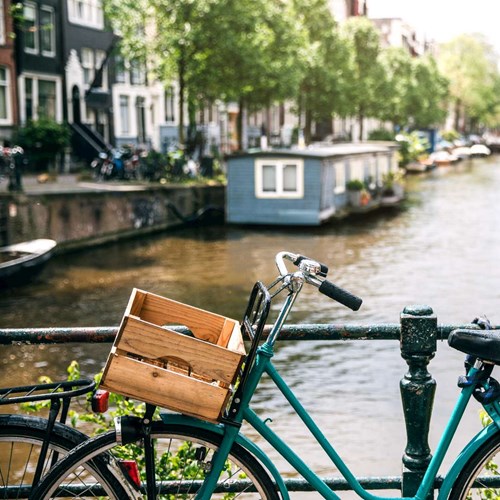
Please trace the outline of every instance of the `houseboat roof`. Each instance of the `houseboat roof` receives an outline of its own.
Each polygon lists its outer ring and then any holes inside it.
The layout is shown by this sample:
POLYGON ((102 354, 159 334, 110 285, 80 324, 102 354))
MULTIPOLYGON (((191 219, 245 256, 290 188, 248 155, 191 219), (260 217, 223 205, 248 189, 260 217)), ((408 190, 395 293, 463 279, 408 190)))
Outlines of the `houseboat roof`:
POLYGON ((347 156, 359 154, 382 153, 395 149, 399 146, 394 142, 377 141, 375 142, 351 143, 325 144, 321 143, 313 144, 304 148, 294 147, 287 149, 251 149, 245 152, 239 153, 235 153, 227 158, 257 157, 258 156, 274 156, 321 158, 347 156))

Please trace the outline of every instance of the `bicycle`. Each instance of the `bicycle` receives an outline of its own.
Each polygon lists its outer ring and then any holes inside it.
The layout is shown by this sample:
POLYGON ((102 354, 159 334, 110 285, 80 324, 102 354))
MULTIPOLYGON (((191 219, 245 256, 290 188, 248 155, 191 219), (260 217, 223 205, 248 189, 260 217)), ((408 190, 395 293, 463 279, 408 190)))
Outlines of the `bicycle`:
MULTIPOLYGON (((269 499, 290 499, 285 482, 276 467, 260 447, 241 432, 242 422, 248 423, 290 463, 318 494, 328 499, 339 499, 338 495, 315 473, 273 431, 267 420, 260 418, 250 407, 251 400, 264 373, 271 379, 356 494, 367 500, 385 499, 365 491, 358 481, 300 403, 272 364, 274 348, 282 327, 304 284, 316 286, 320 292, 354 310, 361 306, 360 299, 327 280, 328 267, 306 257, 287 252, 281 252, 275 257, 279 275, 268 287, 257 281, 254 287, 242 322, 242 330, 252 340, 233 398, 217 424, 184 415, 164 412, 155 420, 155 406, 147 403, 144 417, 122 417, 116 420, 114 430, 91 439, 77 447, 55 465, 35 491, 35 499, 40 500, 59 496, 82 498, 87 494, 87 476, 82 478, 80 471, 88 462, 100 457, 121 473, 118 489, 112 484, 100 484, 109 498, 121 499, 132 498, 194 498, 198 499, 243 497, 269 499), (271 302, 282 292, 285 296, 267 338, 263 337, 264 325, 270 311, 271 302), (123 465, 122 460, 132 448, 136 459, 123 465), (289 272, 287 262, 295 265, 297 270, 289 272)), ((451 346, 466 353, 466 376, 460 379, 461 390, 457 403, 416 494, 412 499, 425 500, 433 491, 438 472, 466 407, 473 395, 481 402, 493 422, 474 437, 457 458, 442 482, 438 498, 464 499, 499 483, 492 483, 490 478, 483 479, 483 468, 488 468, 492 458, 500 448, 500 385, 490 376, 494 364, 500 364, 500 333, 493 330, 476 330, 472 329, 455 330, 448 339, 451 346)), ((488 498, 499 496, 495 491, 487 490, 488 498)))
MULTIPOLYGON (((49 401, 49 409, 47 418, 15 414, 0 414, 0 498, 29 498, 32 489, 55 463, 70 450, 87 439, 87 435, 65 424, 72 398, 92 392, 95 388, 95 382, 87 379, 4 388, 0 389, 0 405, 9 405, 49 401)), ((108 468, 101 467, 99 474, 109 476, 108 468)))

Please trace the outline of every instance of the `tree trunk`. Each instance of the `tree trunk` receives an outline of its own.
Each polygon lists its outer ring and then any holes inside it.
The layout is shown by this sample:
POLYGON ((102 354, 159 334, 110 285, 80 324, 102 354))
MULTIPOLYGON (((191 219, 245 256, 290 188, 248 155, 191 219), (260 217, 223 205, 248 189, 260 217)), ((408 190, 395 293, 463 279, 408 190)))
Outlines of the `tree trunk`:
POLYGON ((185 119, 184 115, 185 101, 186 88, 185 79, 185 57, 184 50, 181 50, 181 54, 178 63, 179 95, 179 118, 178 131, 179 145, 184 145, 185 140, 184 131, 184 125, 185 119))
POLYGON ((359 138, 358 136, 359 141, 361 141, 363 140, 364 128, 364 115, 365 114, 361 113, 358 115, 359 127, 359 138))
POLYGON ((312 135, 312 112, 308 109, 306 109, 305 114, 304 135, 305 144, 307 145, 311 143, 312 135))

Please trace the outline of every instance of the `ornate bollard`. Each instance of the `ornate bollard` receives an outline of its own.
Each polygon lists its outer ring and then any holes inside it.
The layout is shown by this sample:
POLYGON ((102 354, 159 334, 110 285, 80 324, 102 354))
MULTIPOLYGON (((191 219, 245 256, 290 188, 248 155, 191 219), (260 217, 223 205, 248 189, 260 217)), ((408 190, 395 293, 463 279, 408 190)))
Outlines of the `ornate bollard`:
POLYGON ((427 369, 427 365, 434 356, 437 348, 437 319, 430 306, 407 306, 403 311, 400 318, 401 328, 401 337, 400 344, 402 356, 408 364, 409 369, 400 382, 400 387, 407 434, 407 443, 403 457, 402 491, 403 497, 414 496, 431 458, 430 449, 428 443, 428 436, 434 398, 436 383, 427 369))

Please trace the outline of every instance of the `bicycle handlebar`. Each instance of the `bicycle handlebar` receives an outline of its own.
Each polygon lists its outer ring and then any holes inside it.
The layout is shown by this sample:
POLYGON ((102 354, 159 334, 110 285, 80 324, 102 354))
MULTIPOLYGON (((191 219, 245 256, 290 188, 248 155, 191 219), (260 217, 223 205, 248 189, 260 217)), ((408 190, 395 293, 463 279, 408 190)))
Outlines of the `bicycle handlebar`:
POLYGON ((281 252, 276 255, 276 264, 282 278, 290 274, 287 269, 284 261, 288 260, 298 267, 303 278, 306 282, 315 286, 319 289, 319 292, 349 308, 355 311, 359 309, 362 303, 362 299, 343 289, 326 279, 328 268, 326 265, 302 255, 289 252, 281 252))

